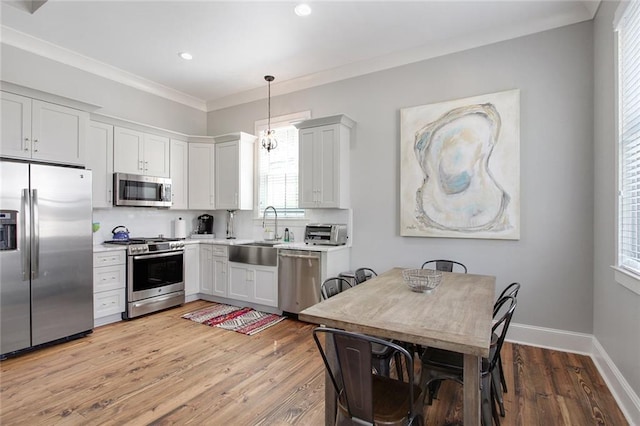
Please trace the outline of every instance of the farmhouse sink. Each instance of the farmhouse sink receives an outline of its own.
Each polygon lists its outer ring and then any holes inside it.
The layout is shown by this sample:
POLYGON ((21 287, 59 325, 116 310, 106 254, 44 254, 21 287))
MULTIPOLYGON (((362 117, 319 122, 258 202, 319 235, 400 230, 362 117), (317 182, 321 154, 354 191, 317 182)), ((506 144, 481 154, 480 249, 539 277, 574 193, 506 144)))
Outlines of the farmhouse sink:
POLYGON ((277 266, 277 249, 273 246, 280 243, 276 241, 270 242, 256 242, 229 246, 229 261, 234 262, 265 266, 277 266))

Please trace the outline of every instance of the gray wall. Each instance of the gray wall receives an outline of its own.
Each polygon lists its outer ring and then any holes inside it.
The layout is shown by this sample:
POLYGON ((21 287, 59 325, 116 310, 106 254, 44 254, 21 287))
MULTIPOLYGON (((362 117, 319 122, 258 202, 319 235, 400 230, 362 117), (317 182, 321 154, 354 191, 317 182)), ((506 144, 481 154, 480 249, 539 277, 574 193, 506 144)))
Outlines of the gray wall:
POLYGON ((611 265, 615 265, 616 205, 616 173, 615 164, 617 155, 615 109, 616 98, 615 85, 615 51, 613 27, 613 17, 618 2, 602 2, 594 23, 594 103, 595 107, 594 132, 595 158, 595 177, 594 234, 594 334, 635 392, 640 396, 640 296, 615 282, 611 265))
POLYGON ((206 112, 198 110, 124 85, 31 53, 2 44, 0 55, 0 79, 8 82, 96 105, 102 106, 96 113, 114 116, 143 124, 191 135, 206 135, 206 112))
MULTIPOLYGON (((351 186, 354 228, 353 232, 352 267, 369 266, 380 272, 394 266, 419 267, 424 260, 443 257, 456 259, 466 264, 471 272, 496 275, 498 291, 514 280, 523 284, 514 321, 531 325, 588 333, 592 332, 593 312, 593 90, 592 22, 588 22, 371 74, 273 98, 272 116, 310 109, 314 118, 343 112, 357 121, 356 137, 351 146, 351 186), (401 108, 513 89, 521 89, 521 240, 515 241, 399 237, 399 116, 401 108)), ((241 130, 253 133, 254 120, 266 118, 266 100, 208 113, 208 133, 212 135, 241 130)))

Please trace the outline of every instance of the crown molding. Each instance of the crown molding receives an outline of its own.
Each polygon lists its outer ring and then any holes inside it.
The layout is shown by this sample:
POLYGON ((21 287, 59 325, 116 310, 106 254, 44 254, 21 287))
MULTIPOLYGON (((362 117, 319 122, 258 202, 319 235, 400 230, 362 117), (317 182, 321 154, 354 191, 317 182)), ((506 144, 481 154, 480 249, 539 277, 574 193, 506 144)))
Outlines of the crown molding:
POLYGON ((90 73, 134 88, 206 112, 206 105, 205 101, 159 84, 105 63, 93 59, 67 49, 18 31, 12 28, 1 25, 1 43, 14 47, 73 67, 90 73))
MULTIPOLYGON (((544 31, 593 19, 601 0, 585 0, 582 7, 564 15, 530 22, 525 25, 519 24, 508 27, 503 27, 425 45, 417 48, 357 62, 292 79, 275 83, 271 85, 272 96, 282 95, 368 74, 430 59, 544 31)), ((264 88, 260 87, 221 98, 206 101, 167 87, 112 66, 18 31, 6 26, 1 26, 2 33, 1 42, 85 71, 202 111, 209 112, 259 100, 266 98, 264 88)))

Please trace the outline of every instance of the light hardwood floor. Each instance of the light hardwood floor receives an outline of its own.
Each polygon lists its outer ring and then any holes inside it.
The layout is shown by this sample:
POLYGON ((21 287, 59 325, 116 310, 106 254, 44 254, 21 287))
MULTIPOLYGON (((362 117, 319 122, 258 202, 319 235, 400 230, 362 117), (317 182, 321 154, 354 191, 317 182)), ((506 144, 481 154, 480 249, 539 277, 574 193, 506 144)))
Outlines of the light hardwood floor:
MULTIPOLYGON (((180 307, 138 319, 97 328, 90 336, 0 362, 0 425, 172 425, 324 425, 324 369, 311 336, 312 325, 288 319, 254 336, 247 336, 181 319, 181 315, 206 306, 209 302, 197 301, 180 307)), ((623 425, 627 424, 589 357, 507 343, 502 354, 510 391, 505 395, 506 417, 501 420, 504 425, 623 425)), ((425 409, 426 425, 444 425, 460 423, 462 419, 461 385, 446 382, 439 391, 439 399, 425 409)))

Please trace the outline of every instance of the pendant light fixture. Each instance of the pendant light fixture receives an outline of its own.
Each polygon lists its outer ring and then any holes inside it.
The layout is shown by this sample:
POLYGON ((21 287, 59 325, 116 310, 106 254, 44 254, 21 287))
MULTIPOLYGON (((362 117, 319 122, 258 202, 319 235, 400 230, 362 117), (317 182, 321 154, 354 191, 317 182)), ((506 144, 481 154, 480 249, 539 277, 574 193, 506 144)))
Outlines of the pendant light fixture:
POLYGON ((270 120, 271 116, 270 107, 271 98, 270 89, 271 82, 275 79, 274 76, 267 75, 263 77, 268 83, 268 126, 263 135, 261 143, 263 148, 269 152, 277 147, 277 141, 275 137, 275 130, 271 129, 270 124, 270 120))

